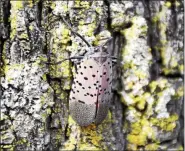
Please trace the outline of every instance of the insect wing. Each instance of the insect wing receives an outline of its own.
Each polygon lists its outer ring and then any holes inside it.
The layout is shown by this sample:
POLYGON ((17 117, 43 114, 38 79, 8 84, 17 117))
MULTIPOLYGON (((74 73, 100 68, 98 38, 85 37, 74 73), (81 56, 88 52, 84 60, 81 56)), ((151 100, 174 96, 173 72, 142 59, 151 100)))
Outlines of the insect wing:
POLYGON ((112 96, 111 97, 112 80, 112 62, 111 58, 107 58, 107 59, 101 66, 99 75, 99 79, 98 94, 98 101, 96 117, 95 122, 96 124, 100 124, 105 118, 106 117, 108 112, 109 106, 112 96))
POLYGON ((71 114, 74 120, 77 121, 78 124, 82 126, 86 126, 90 124, 94 121, 96 112, 96 104, 95 106, 97 99, 97 90, 98 74, 99 70, 100 70, 96 61, 95 62, 93 58, 84 58, 84 59, 77 67, 77 72, 75 76, 74 77, 74 81, 72 87, 71 94, 70 92, 69 109, 71 114))

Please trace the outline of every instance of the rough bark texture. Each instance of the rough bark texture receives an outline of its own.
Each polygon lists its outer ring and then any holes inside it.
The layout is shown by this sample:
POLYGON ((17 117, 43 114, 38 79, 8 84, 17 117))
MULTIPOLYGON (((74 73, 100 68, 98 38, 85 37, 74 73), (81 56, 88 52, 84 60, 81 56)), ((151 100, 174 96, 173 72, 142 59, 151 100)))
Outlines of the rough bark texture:
POLYGON ((0 127, 1 135, 1 150, 31 151, 34 150, 38 151, 43 150, 107 150, 158 150, 162 149, 173 150, 182 150, 184 137, 183 134, 184 129, 183 100, 183 43, 184 23, 183 16, 184 12, 183 5, 183 1, 172 0, 166 1, 118 1, 114 0, 94 1, 44 1, 38 0, 34 1, 20 1, 0 0, 0 71, 1 83, 0 87, 1 115, 0 127), (77 32, 83 36, 88 42, 95 46, 99 45, 104 42, 104 38, 113 36, 110 53, 118 58, 117 63, 113 69, 113 97, 108 115, 101 125, 97 126, 93 124, 86 127, 81 127, 72 119, 68 110, 68 99, 73 78, 75 64, 68 60, 59 64, 51 65, 44 62, 54 63, 71 56, 81 55, 86 53, 87 47, 80 37, 73 33, 65 23, 66 20, 76 33, 77 32))

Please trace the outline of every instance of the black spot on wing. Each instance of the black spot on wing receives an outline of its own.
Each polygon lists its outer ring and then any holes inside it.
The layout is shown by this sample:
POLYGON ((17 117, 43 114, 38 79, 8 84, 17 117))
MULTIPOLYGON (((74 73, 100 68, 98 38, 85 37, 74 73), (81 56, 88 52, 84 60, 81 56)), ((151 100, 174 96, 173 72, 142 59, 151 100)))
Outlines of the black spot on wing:
POLYGON ((86 77, 83 78, 86 80, 88 80, 88 78, 86 77))
POLYGON ((86 103, 80 100, 77 101, 80 103, 81 103, 85 104, 86 103))

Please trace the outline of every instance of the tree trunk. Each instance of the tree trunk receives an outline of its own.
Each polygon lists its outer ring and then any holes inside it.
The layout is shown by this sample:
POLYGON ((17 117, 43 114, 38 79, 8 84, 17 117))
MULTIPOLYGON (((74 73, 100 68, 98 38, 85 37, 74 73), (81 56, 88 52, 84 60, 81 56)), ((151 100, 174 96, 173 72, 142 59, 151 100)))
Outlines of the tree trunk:
POLYGON ((0 87, 1 115, 0 127, 1 135, 1 149, 6 151, 13 150, 19 151, 62 150, 158 150, 162 149, 171 150, 183 150, 183 146, 184 138, 183 133, 184 129, 183 100, 183 50, 184 16, 183 1, 174 0, 162 1, 151 0, 135 1, 119 1, 115 0, 89 1, 46 1, 42 0, 30 1, 19 1, 1 0, 0 5, 0 71, 1 83, 0 87), (100 45, 105 42, 105 38, 114 37, 108 49, 109 53, 113 56, 117 57, 116 63, 113 68, 113 83, 112 90, 113 96, 108 114, 105 120, 99 125, 92 124, 86 127, 79 126, 71 117, 69 111, 69 97, 76 63, 69 60, 57 63, 62 60, 74 56, 85 55, 88 50, 86 44, 78 34, 95 47, 100 45))

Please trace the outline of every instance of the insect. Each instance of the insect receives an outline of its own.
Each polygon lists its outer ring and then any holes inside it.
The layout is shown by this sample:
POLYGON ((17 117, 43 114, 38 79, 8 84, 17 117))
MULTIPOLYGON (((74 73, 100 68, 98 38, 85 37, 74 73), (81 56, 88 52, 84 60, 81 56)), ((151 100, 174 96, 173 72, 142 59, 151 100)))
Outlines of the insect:
MULTIPOLYGON (((62 20, 66 23, 73 33, 74 33, 78 36, 89 46, 92 51, 92 49, 94 50, 90 53, 84 56, 71 57, 70 59, 81 59, 80 63, 76 66, 76 73, 74 76, 72 87, 69 98, 69 110, 72 117, 80 126, 87 126, 92 123, 99 124, 104 120, 107 115, 109 107, 109 106, 112 96, 111 90, 112 86, 112 62, 114 57, 110 56, 107 52, 103 51, 104 46, 111 40, 111 38, 107 40, 104 44, 100 46, 95 48, 90 45, 82 36, 74 31, 62 17, 62 20)), ((60 63, 62 62, 57 62, 60 63)))
POLYGON ((96 52, 88 55, 83 58, 79 65, 77 65, 77 71, 74 77, 74 80, 72 86, 69 99, 69 109, 72 117, 78 124, 82 126, 86 126, 92 123, 93 122, 96 124, 100 124, 105 118, 106 117, 108 112, 109 106, 112 96, 111 90, 112 86, 112 57, 108 54, 106 52, 100 51, 102 52, 96 52))

